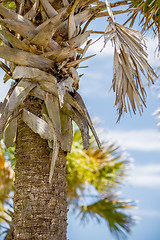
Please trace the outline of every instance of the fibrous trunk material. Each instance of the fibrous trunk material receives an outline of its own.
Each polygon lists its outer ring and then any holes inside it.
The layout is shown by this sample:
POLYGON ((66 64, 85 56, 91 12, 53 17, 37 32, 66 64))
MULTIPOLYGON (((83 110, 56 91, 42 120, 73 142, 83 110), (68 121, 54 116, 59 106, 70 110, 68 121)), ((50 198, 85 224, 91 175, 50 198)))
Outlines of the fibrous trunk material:
MULTIPOLYGON (((39 135, 35 133, 24 123, 19 116, 18 123, 17 143, 16 152, 16 160, 17 160, 15 169, 16 177, 15 184, 14 207, 14 215, 13 219, 14 233, 13 231, 14 240, 52 240, 66 240, 67 218, 67 204, 66 181, 66 162, 65 153, 61 150, 59 151, 58 160, 56 162, 53 179, 53 183, 49 185, 49 173, 51 153, 46 140, 42 139, 39 135)), ((29 96, 23 104, 26 109, 39 116, 41 115, 41 107, 42 101, 33 97, 29 96)))

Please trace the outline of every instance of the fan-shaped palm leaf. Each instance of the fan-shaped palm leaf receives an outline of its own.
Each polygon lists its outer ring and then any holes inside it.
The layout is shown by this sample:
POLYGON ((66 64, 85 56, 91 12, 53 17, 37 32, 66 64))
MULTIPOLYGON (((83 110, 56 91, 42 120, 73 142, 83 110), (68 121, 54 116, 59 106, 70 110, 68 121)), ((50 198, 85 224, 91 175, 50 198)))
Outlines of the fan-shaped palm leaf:
POLYGON ((96 147, 95 142, 92 135, 90 140, 90 144, 88 150, 83 150, 83 145, 82 143, 80 131, 76 130, 74 134, 73 140, 72 151, 67 156, 68 161, 67 164, 67 174, 68 192, 70 200, 75 197, 78 197, 78 193, 77 189, 84 191, 85 185, 91 184, 99 191, 104 191, 113 189, 119 186, 123 180, 126 175, 126 171, 130 164, 130 160, 122 154, 119 148, 116 144, 103 143, 102 148, 102 152, 96 147))
POLYGON ((124 239, 127 237, 127 233, 130 233, 131 228, 135 223, 135 218, 125 213, 124 209, 128 209, 134 208, 134 204, 132 201, 126 200, 122 200, 118 199, 116 195, 112 195, 104 198, 90 205, 82 206, 80 208, 80 212, 81 220, 86 222, 90 219, 88 218, 95 218, 99 223, 102 219, 106 220, 107 223, 111 232, 112 233, 119 239, 124 239))

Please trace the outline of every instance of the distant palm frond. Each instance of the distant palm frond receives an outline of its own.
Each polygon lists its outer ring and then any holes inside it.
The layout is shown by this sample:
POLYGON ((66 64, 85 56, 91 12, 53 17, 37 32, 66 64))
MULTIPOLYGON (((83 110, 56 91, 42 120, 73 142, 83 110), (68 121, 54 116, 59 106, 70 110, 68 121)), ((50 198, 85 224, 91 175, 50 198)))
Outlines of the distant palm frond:
POLYGON ((153 32, 155 36, 158 35, 159 39, 159 44, 160 42, 160 1, 158 0, 128 0, 129 8, 129 9, 133 9, 130 16, 126 22, 126 23, 130 21, 130 26, 133 26, 137 17, 139 16, 139 24, 140 24, 142 28, 142 32, 146 32, 148 29, 152 28, 153 32))
POLYGON ((127 171, 131 166, 131 161, 125 156, 126 154, 122 153, 119 148, 116 144, 102 143, 102 152, 98 149, 95 143, 93 136, 91 136, 90 143, 88 150, 84 150, 80 132, 79 130, 75 130, 74 134, 72 150, 67 156, 67 176, 68 198, 70 203, 75 211, 75 212, 79 211, 79 215, 77 215, 81 217, 81 220, 87 222, 91 218, 95 218, 100 222, 103 218, 107 223, 111 232, 115 235, 118 240, 121 236, 124 240, 124 237, 131 231, 131 226, 135 224, 135 219, 130 215, 123 210, 130 209, 134 208, 135 204, 133 201, 119 199, 117 193, 114 193, 117 188, 124 182, 124 179, 127 175, 127 171), (88 199, 95 203, 88 205, 83 203, 88 203, 88 199))
POLYGON ((131 160, 127 158, 125 153, 121 152, 120 148, 115 144, 111 144, 107 142, 102 144, 102 152, 98 149, 95 143, 93 136, 91 136, 90 140, 90 144, 88 150, 84 150, 81 138, 81 134, 79 130, 76 130, 74 133, 72 151, 67 156, 68 161, 67 162, 67 177, 68 195, 70 202, 75 198, 79 199, 84 190, 86 185, 92 185, 97 191, 102 192, 111 191, 118 187, 122 184, 124 179, 127 175, 127 171, 131 166, 131 160))
POLYGON ((81 206, 79 215, 81 216, 81 220, 86 222, 90 219, 88 218, 95 218, 99 223, 103 218, 107 223, 111 232, 115 235, 117 239, 125 239, 130 231, 132 226, 135 224, 135 220, 132 216, 125 213, 124 209, 129 209, 134 208, 134 204, 132 201, 126 200, 122 200, 118 199, 116 195, 110 195, 90 205, 81 206))

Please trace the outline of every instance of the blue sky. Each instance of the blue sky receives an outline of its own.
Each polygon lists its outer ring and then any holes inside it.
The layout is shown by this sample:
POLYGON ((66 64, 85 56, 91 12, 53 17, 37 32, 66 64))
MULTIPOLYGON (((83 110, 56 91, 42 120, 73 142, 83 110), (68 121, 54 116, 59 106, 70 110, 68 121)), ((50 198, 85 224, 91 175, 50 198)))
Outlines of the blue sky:
MULTIPOLYGON (((157 97, 158 91, 156 86, 152 86, 148 89, 147 82, 144 78, 144 85, 147 91, 147 108, 144 110, 142 118, 139 114, 130 116, 129 113, 122 116, 120 123, 116 124, 117 116, 116 110, 114 107, 114 95, 112 91, 108 94, 112 80, 113 49, 110 42, 106 46, 106 47, 102 53, 99 52, 103 45, 103 38, 92 46, 87 55, 97 53, 97 56, 87 61, 88 69, 81 69, 80 72, 85 74, 82 78, 80 84, 80 92, 92 117, 93 118, 97 118, 99 122, 98 127, 104 129, 103 134, 99 134, 101 139, 108 139, 112 142, 117 142, 134 160, 134 167, 130 174, 130 179, 127 179, 125 186, 123 187, 121 196, 138 201, 138 209, 134 210, 133 214, 140 217, 139 223, 133 228, 132 233, 128 239, 131 240, 160 240, 160 232, 159 228, 160 224, 160 207, 159 203, 160 199, 160 133, 156 125, 156 117, 152 114, 158 107, 160 103, 157 97)), ((95 240, 99 240, 114 239, 112 235, 110 234, 105 222, 99 224, 94 221, 90 221, 86 226, 80 225, 80 221, 70 212, 69 213, 68 239, 73 240, 86 240, 90 239, 95 240)), ((152 36, 147 36, 149 60, 153 67, 157 67, 160 63, 160 59, 154 56, 154 52, 157 42, 150 37, 152 36)), ((103 31, 106 26, 106 19, 103 19, 91 26, 103 31)), ((0 100, 3 99, 10 84, 8 83, 4 85, 1 79, 0 100)), ((119 19, 123 22, 123 20, 118 17, 115 19, 119 19)), ((4 72, 0 71, 2 77, 3 73, 4 72)))
MULTIPOLYGON (((100 134, 101 139, 107 139, 112 142, 116 142, 120 145, 122 149, 128 153, 130 157, 134 159, 134 166, 132 171, 130 171, 130 178, 126 180, 125 185, 122 189, 121 197, 129 199, 137 200, 137 209, 133 211, 133 215, 138 216, 139 218, 137 225, 133 227, 131 235, 127 238, 130 240, 160 240, 160 232, 159 228, 160 224, 160 207, 159 203, 160 199, 160 133, 156 125, 157 118, 153 114, 158 107, 160 103, 157 97, 159 93, 157 87, 158 81, 153 85, 148 88, 147 80, 143 78, 143 82, 147 92, 147 106, 144 110, 142 117, 140 117, 138 111, 136 115, 124 114, 121 119, 120 123, 116 124, 116 121, 118 116, 114 107, 114 94, 112 91, 107 95, 111 85, 112 79, 113 51, 111 43, 108 43, 102 54, 100 51, 103 45, 103 38, 91 46, 87 55, 98 54, 92 59, 88 60, 87 64, 89 68, 80 70, 81 73, 85 73, 80 82, 80 92, 93 119, 96 118, 99 122, 98 127, 103 129, 103 134, 100 134)), ((99 224, 95 221, 91 221, 84 226, 70 212, 69 215, 69 221, 68 234, 69 240, 89 239, 96 240, 100 239, 103 240, 109 239, 110 240, 116 239, 110 234, 105 221, 99 224)), ((156 69, 160 64, 160 60, 155 54, 155 49, 157 45, 157 39, 153 39, 151 35, 146 35, 146 42, 148 47, 149 61, 152 66, 156 69)), ((100 30, 104 30, 106 26, 106 20, 102 19, 98 23, 94 22, 91 27, 100 30)), ((117 18, 122 22, 125 20, 121 18, 117 18)))

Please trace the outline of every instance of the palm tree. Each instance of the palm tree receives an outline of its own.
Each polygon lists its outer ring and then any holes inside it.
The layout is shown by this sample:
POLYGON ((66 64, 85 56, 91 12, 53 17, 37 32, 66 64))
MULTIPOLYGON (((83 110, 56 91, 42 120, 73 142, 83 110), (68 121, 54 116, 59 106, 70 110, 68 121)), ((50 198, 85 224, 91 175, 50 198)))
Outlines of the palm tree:
MULTIPOLYGON (((102 144, 102 153, 97 147, 92 134, 90 141, 89 149, 84 151, 80 132, 77 128, 74 132, 72 150, 67 157, 67 189, 68 203, 75 212, 79 212, 79 215, 84 222, 89 221, 89 217, 94 218, 100 222, 101 218, 104 218, 111 232, 118 238, 121 236, 125 237, 130 231, 132 225, 134 225, 135 221, 133 217, 125 212, 124 209, 134 208, 135 203, 125 199, 119 199, 117 192, 127 175, 127 171, 130 167, 130 160, 125 156, 126 154, 122 153, 116 144, 111 144, 108 142, 102 144), (89 188, 95 189, 94 193, 86 195, 86 187, 89 188), (89 202, 88 198, 95 203, 90 205, 82 204, 82 203, 89 202)), ((2 229, 0 233, 2 237, 7 233, 5 240, 12 238, 13 228, 12 220, 11 219, 13 214, 12 197, 14 195, 9 193, 13 190, 13 169, 7 167, 9 174, 1 174, 0 188, 5 190, 2 192, 3 198, 0 199, 0 203, 3 207, 0 211, 0 219, 4 221, 0 226, 2 229), (4 222, 6 223, 4 227, 4 222)), ((4 165, 9 166, 10 162, 14 168, 15 163, 14 148, 6 148, 3 143, 3 148, 4 154, 2 151, 4 165)), ((1 170, 1 172, 5 170, 1 170)))
POLYGON ((119 119, 123 112, 132 111, 136 113, 137 107, 141 115, 147 97, 140 77, 139 70, 147 77, 150 83, 156 75, 147 62, 142 35, 136 31, 116 23, 113 14, 122 13, 110 10, 126 1, 110 4, 108 0, 104 3, 97 0, 66 0, 58 1, 54 0, 16 1, 1 1, 0 10, 0 36, 2 40, 0 48, 0 57, 5 59, 5 63, 1 62, 1 66, 6 72, 4 82, 11 77, 14 81, 4 101, 0 107, 0 139, 3 133, 6 146, 13 146, 16 140, 16 156, 14 210, 13 222, 14 228, 14 239, 59 239, 66 240, 67 216, 66 167, 66 155, 71 149, 73 136, 72 129, 72 120, 76 123, 81 130, 84 149, 89 147, 89 127, 96 140, 100 150, 102 150, 100 142, 96 133, 85 105, 78 91, 80 77, 77 71, 80 63, 93 56, 83 57, 91 44, 90 35, 103 32, 89 30, 89 23, 96 18, 108 16, 108 25, 104 33, 105 46, 108 40, 112 40, 114 45, 114 67, 112 87, 115 93, 115 101, 119 114, 119 119))

